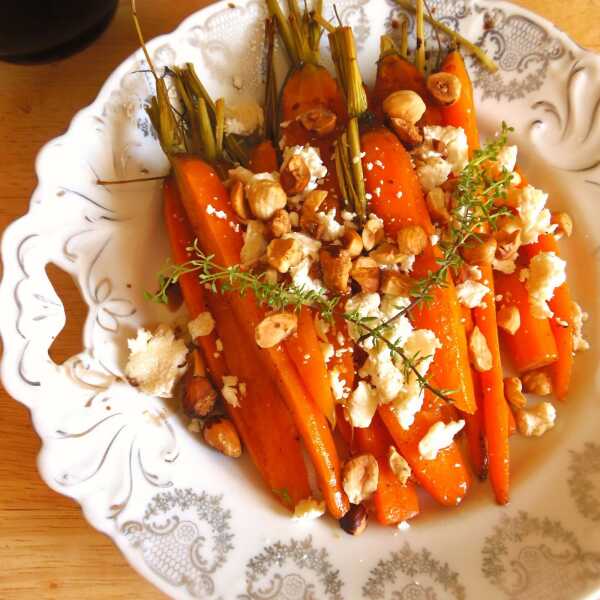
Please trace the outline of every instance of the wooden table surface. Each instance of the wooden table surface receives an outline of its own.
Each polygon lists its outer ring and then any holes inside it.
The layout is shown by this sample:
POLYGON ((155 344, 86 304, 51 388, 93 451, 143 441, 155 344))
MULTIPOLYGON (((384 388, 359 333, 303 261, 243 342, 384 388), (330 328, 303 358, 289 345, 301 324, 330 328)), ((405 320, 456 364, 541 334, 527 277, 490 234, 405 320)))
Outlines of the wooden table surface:
MULTIPOLYGON (((0 599, 29 598, 120 598, 159 598, 164 597, 133 571, 109 540, 91 528, 84 520, 77 505, 47 488, 39 478, 36 468, 36 457, 41 444, 31 427, 28 411, 13 400, 0 387, 0 599)), ((114 68, 137 47, 130 19, 128 0, 121 0, 116 16, 106 32, 92 45, 78 54, 60 62, 34 67, 17 66, 0 63, 0 139, 2 143, 2 168, 0 180, 0 231, 26 210, 35 182, 33 163, 39 148, 48 140, 62 133, 75 112, 92 101, 101 85, 114 68)), ((522 0, 517 2, 551 19, 583 46, 600 51, 600 29, 591 25, 600 22, 600 0, 522 0)), ((187 15, 206 4, 205 0, 147 0, 138 4, 145 34, 148 39, 171 30, 187 15)), ((80 336, 85 310, 71 281, 59 271, 52 276, 56 287, 60 289, 70 323, 59 337, 52 350, 53 359, 60 362, 80 350, 80 336)))

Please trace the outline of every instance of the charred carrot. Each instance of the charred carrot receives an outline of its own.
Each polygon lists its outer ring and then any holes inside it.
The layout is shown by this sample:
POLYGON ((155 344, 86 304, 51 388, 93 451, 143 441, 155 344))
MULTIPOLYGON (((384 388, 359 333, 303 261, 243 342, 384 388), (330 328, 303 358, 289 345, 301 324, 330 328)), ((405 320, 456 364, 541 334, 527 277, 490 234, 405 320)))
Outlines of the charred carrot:
MULTIPOLYGON (((548 367, 553 383, 553 388, 557 398, 563 400, 568 393, 573 365, 573 319, 571 293, 566 282, 555 290, 553 298, 548 302, 554 316, 550 321, 550 325, 557 347, 558 357, 556 361, 548 367)), ((558 244, 553 235, 542 235, 535 244, 522 246, 522 253, 529 259, 541 252, 553 252, 559 256, 560 254, 558 244)))
MULTIPOLYGON (((340 518, 348 510, 348 500, 342 489, 340 477, 340 466, 332 435, 325 417, 307 391, 289 354, 278 347, 261 349, 257 347, 255 353, 280 391, 291 413, 315 468, 320 487, 329 510, 335 518, 340 518)), ((203 250, 212 255, 217 263, 224 266, 239 265, 242 236, 234 214, 231 208, 226 190, 212 167, 200 160, 187 157, 172 157, 172 163, 184 206, 203 250)), ((255 298, 250 294, 243 295, 229 292, 226 296, 234 313, 248 340, 254 340, 256 327, 265 316, 265 311, 257 305, 255 298)))
MULTIPOLYGON (((311 494, 297 430, 287 408, 270 380, 266 379, 254 359, 254 351, 240 333, 225 300, 207 294, 194 273, 186 273, 181 276, 179 281, 191 318, 209 309, 217 324, 217 330, 206 336, 199 337, 195 343, 200 345, 211 376, 217 387, 221 386, 223 375, 234 374, 246 385, 246 392, 236 407, 226 404, 226 408, 255 464, 270 489, 276 493, 278 500, 292 510, 295 504, 311 494), (218 338, 223 343, 222 351, 217 343, 218 338)), ((174 263, 185 263, 190 257, 187 248, 193 244, 194 236, 173 180, 168 178, 164 187, 164 212, 174 263)))

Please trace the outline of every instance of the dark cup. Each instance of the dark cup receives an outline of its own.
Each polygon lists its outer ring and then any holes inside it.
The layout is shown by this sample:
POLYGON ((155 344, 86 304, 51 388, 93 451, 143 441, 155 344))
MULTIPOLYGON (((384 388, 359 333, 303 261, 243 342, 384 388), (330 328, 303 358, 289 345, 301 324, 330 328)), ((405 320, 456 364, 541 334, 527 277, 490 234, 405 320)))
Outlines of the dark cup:
POLYGON ((48 62, 71 54, 81 49, 91 42, 106 28, 113 16, 119 0, 2 0, 1 4, 0 21, 0 60, 21 63, 31 63, 48 62))

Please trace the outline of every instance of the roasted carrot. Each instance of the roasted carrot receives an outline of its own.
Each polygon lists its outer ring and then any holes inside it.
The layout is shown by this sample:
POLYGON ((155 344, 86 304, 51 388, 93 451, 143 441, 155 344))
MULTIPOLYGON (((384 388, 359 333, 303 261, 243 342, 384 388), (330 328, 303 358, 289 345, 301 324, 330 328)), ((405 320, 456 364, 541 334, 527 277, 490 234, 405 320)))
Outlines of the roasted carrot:
POLYGON ((550 365, 558 359, 558 349, 548 319, 537 319, 532 316, 527 289, 524 283, 519 280, 518 270, 512 274, 495 273, 495 292, 502 298, 498 303, 498 309, 508 306, 516 306, 520 314, 520 327, 513 335, 501 330, 501 339, 516 369, 520 373, 550 365))
POLYGON ((249 169, 256 173, 278 171, 277 156, 275 148, 270 140, 264 140, 252 148, 249 158, 249 169))
MULTIPOLYGON (((216 330, 206 336, 199 337, 195 343, 200 345, 213 382, 220 388, 224 374, 235 374, 246 386, 246 393, 237 407, 226 404, 227 411, 234 422, 245 446, 266 483, 288 509, 293 509, 295 504, 310 495, 307 473, 296 428, 288 410, 273 384, 264 375, 254 359, 254 351, 241 334, 225 300, 206 293, 195 273, 183 274, 179 281, 190 316, 194 317, 209 309, 217 323, 216 330), (221 339, 223 346, 222 353, 217 349, 217 339, 221 339)), ((164 212, 174 263, 184 263, 190 258, 187 249, 193 242, 194 236, 173 180, 167 178, 164 188, 164 212)))
MULTIPOLYGON (((395 135, 383 128, 369 131, 362 136, 361 145, 365 155, 363 159, 366 189, 372 196, 369 209, 383 219, 387 234, 393 237, 404 225, 419 224, 429 236, 434 230, 427 210, 418 178, 412 167, 410 157, 395 135), (369 169, 365 168, 368 162, 385 166, 369 169)), ((431 329, 443 345, 443 349, 437 352, 430 370, 431 380, 436 387, 452 390, 455 406, 464 412, 473 413, 476 408, 465 333, 461 310, 452 281, 448 278, 447 287, 432 289, 433 301, 418 306, 410 313, 415 326, 431 329)), ((415 277, 423 277, 439 268, 437 261, 439 255, 429 243, 424 252, 416 259, 413 272, 415 277)))
MULTIPOLYGON (((288 353, 280 347, 260 349, 256 347, 255 354, 279 389, 293 417, 314 466, 322 493, 331 514, 338 519, 348 510, 348 500, 341 486, 339 461, 332 436, 325 417, 307 391, 288 353)), ((213 256, 218 265, 231 266, 239 264, 242 237, 225 188, 212 167, 200 160, 187 157, 172 157, 172 163, 184 206, 203 250, 213 256)), ((226 294, 234 315, 248 340, 253 340, 256 327, 265 316, 265 310, 258 306, 252 294, 226 294)))
MULTIPOLYGON (((567 395, 570 383, 573 365, 573 319, 571 295, 567 281, 555 290, 553 298, 548 303, 555 316, 550 321, 550 325, 557 347, 558 357, 556 361, 548 367, 553 383, 554 392, 557 398, 563 400, 567 395)), ((521 250, 528 260, 540 252, 554 252, 558 257, 560 254, 558 244, 553 235, 542 235, 536 243, 523 246, 521 250)))
POLYGON ((477 403, 477 410, 474 414, 460 413, 465 420, 465 435, 470 462, 473 469, 477 477, 482 480, 487 479, 487 474, 488 462, 484 428, 483 403, 479 387, 479 381, 475 373, 473 379, 477 403))

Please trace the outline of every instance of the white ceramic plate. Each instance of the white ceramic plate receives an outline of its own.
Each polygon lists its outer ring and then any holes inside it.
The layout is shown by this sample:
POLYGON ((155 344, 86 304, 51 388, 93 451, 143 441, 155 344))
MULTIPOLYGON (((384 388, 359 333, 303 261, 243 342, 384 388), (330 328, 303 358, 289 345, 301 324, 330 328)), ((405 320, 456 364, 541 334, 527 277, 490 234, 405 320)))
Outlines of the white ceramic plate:
MULTIPOLYGON (((490 76, 471 63, 483 133, 491 133, 503 118, 514 127, 522 165, 531 182, 550 192, 552 209, 568 209, 574 218, 577 235, 564 244, 573 292, 591 316, 586 329, 593 348, 577 358, 571 399, 559 408, 558 426, 540 440, 513 440, 513 501, 503 509, 494 504, 488 484, 477 484, 460 509, 443 510, 424 500, 423 511, 407 532, 371 526, 361 538, 349 538, 329 518, 309 523, 292 522, 264 490, 246 461, 230 461, 204 447, 166 403, 141 394, 118 379, 124 365, 126 340, 138 326, 173 318, 164 308, 144 301, 143 291, 154 287, 156 273, 169 253, 161 220, 158 182, 108 187, 95 186, 96 177, 125 178, 164 173, 167 166, 141 106, 151 87, 139 52, 125 61, 109 78, 93 104, 76 114, 67 133, 45 145, 37 160, 38 185, 27 214, 6 230, 2 246, 5 273, 0 291, 1 331, 5 344, 1 375, 8 392, 31 409, 34 425, 43 442, 38 468, 50 487, 79 501, 90 524, 110 536, 137 570, 172 597, 337 600, 344 598, 394 599, 473 598, 573 599, 600 597, 600 378, 598 346, 600 231, 596 221, 600 204, 600 58, 580 48, 549 22, 505 2, 432 1, 437 15, 490 52, 500 65, 500 73, 490 76), (46 351, 66 321, 59 291, 51 287, 44 268, 50 261, 74 276, 89 307, 81 353, 61 365, 53 364, 46 351)), ((219 2, 191 16, 174 32, 148 43, 157 67, 193 60, 212 93, 232 100, 261 94, 262 2, 243 0, 234 4, 219 2), (243 78, 242 92, 232 87, 235 74, 243 78)), ((365 79, 373 79, 379 37, 403 12, 384 0, 337 0, 343 19, 355 27, 365 79)))

